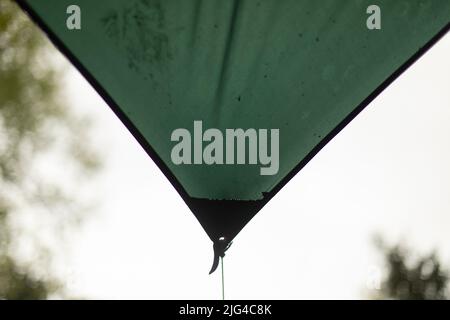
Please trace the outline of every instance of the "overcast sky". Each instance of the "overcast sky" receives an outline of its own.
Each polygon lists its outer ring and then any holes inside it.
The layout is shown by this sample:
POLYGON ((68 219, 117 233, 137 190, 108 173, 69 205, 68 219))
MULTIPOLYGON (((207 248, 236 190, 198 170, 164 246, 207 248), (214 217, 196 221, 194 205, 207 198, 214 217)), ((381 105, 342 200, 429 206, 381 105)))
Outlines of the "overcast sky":
MULTIPOLYGON (((450 110, 450 36, 447 36, 385 91, 334 139, 263 208, 235 239, 225 258, 225 296, 230 299, 289 299, 336 298, 349 299, 367 297, 368 290, 375 287, 383 270, 382 261, 374 248, 372 237, 378 233, 394 244, 401 240, 420 254, 436 248, 442 260, 450 267, 450 110)), ((97 199, 98 207, 87 217, 81 230, 74 235, 68 253, 58 259, 58 266, 72 294, 88 298, 221 299, 220 271, 208 276, 212 260, 212 244, 200 225, 168 181, 110 109, 75 69, 70 67, 66 78, 67 92, 71 99, 71 108, 94 119, 95 129, 92 138, 105 159, 104 171, 88 187, 97 199)))

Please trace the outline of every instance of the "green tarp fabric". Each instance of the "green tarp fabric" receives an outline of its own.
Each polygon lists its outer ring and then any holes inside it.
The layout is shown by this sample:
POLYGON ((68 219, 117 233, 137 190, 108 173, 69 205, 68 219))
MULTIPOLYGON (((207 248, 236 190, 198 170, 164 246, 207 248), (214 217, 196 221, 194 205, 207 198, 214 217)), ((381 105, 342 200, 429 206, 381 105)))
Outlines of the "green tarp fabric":
POLYGON ((262 199, 262 192, 268 192, 289 172, 335 127, 385 80, 450 21, 450 0, 377 0, 382 14, 382 30, 368 30, 366 9, 374 1, 308 0, 126 0, 29 0, 30 5, 116 102, 169 168, 190 196, 196 198, 250 200, 262 199), (203 120, 203 128, 280 128, 280 168, 276 175, 260 175, 259 165, 174 165, 170 157, 173 144, 170 140, 172 131, 177 128, 192 129, 194 120, 203 120), (66 8, 72 4, 80 5, 82 17, 82 30, 68 30, 66 26, 66 8))
POLYGON ((20 1, 55 41, 71 58, 126 124, 184 197, 192 200, 191 210, 197 201, 215 201, 215 211, 225 208, 226 201, 233 201, 233 213, 218 215, 195 212, 203 226, 214 223, 217 230, 208 234, 213 238, 227 232, 219 229, 229 223, 234 225, 228 236, 233 237, 265 203, 265 194, 273 193, 299 164, 312 156, 317 148, 337 133, 336 129, 363 105, 368 103, 386 82, 438 34, 448 27, 450 19, 450 0, 375 0, 381 11, 381 30, 368 30, 366 23, 369 16, 366 9, 375 2, 371 0, 172 0, 29 0, 20 1), (202 121, 203 130, 216 128, 223 132, 228 128, 279 129, 279 170, 274 175, 260 175, 260 166, 251 164, 219 165, 175 165, 170 158, 174 143, 170 136, 176 128, 185 128, 193 132, 194 121, 202 121), (68 30, 66 8, 74 3, 81 8, 81 30, 68 30), (243 203, 243 221, 236 223, 236 203, 243 203))

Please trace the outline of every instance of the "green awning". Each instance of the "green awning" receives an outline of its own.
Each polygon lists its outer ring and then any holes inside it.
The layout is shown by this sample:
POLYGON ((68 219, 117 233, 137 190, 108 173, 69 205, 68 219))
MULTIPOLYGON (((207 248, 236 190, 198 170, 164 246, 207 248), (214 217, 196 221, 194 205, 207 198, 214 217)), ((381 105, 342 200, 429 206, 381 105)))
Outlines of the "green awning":
POLYGON ((64 52, 107 102, 165 174, 197 217, 213 241, 224 235, 229 242, 257 212, 331 139, 389 84, 448 30, 450 19, 450 0, 376 0, 381 12, 381 29, 370 30, 366 24, 368 17, 367 8, 374 3, 370 0, 130 0, 28 0, 19 2, 47 33, 59 49, 64 52), (279 130, 279 166, 275 174, 261 175, 261 163, 252 164, 248 153, 243 164, 204 164, 175 164, 171 157, 175 142, 170 139, 175 129, 184 128, 194 135, 194 121, 201 121, 202 133, 213 127, 225 135, 227 129, 279 130), (69 30, 66 25, 68 6, 76 4, 81 10, 81 30, 69 30))

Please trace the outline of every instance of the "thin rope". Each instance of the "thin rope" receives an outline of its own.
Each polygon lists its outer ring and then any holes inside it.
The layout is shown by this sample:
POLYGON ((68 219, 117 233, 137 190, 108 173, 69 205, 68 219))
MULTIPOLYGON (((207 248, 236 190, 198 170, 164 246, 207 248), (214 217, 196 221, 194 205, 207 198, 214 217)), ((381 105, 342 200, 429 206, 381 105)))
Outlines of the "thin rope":
POLYGON ((225 300, 225 291, 224 274, 224 266, 223 259, 225 258, 221 257, 221 261, 222 277, 222 300, 225 300))

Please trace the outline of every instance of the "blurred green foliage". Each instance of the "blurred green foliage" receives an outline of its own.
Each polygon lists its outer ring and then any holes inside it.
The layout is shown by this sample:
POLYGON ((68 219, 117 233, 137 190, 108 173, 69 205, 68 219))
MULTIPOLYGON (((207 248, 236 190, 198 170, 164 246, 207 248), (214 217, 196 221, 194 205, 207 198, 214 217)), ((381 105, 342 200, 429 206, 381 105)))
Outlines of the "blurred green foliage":
POLYGON ((62 166, 88 174, 94 172, 99 166, 99 159, 87 142, 86 121, 68 111, 61 88, 64 70, 53 62, 55 51, 46 38, 12 0, 0 0, 0 299, 44 299, 61 290, 63 286, 46 268, 51 258, 48 248, 32 235, 31 237, 21 230, 16 218, 20 208, 28 208, 36 220, 41 219, 40 212, 53 210, 61 214, 51 215, 52 224, 56 231, 61 225, 72 225, 80 219, 79 208, 76 197, 66 194, 63 187, 35 173, 35 159, 61 150, 67 157, 62 166), (36 260, 26 261, 18 256, 16 249, 20 247, 27 236, 36 260), (64 139, 63 143, 58 145, 58 139, 64 139), (61 215, 62 211, 72 213, 61 215))
POLYGON ((415 255, 403 245, 388 246, 379 241, 377 244, 383 255, 387 271, 379 295, 375 298, 386 299, 411 300, 440 300, 449 298, 448 291, 448 272, 442 265, 436 253, 420 256, 415 255))

